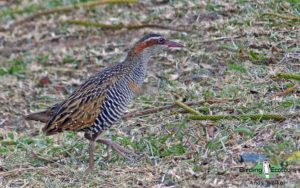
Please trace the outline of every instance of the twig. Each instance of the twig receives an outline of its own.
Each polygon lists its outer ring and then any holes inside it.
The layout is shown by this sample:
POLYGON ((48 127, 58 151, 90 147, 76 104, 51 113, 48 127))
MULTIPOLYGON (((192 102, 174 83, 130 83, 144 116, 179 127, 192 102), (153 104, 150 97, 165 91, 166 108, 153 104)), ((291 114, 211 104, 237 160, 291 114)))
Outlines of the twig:
POLYGON ((18 142, 11 140, 2 140, 1 142, 0 140, 0 145, 5 145, 3 146, 7 145, 5 146, 10 145, 17 145, 18 142))
POLYGON ((225 41, 234 39, 239 38, 246 36, 246 34, 241 34, 243 35, 237 35, 225 37, 221 37, 212 39, 203 40, 196 42, 199 43, 208 43, 212 42, 225 40, 225 41))
MULTIPOLYGON (((241 38, 247 36, 254 36, 267 35, 271 35, 273 31, 271 32, 259 32, 247 33, 243 33, 239 35, 228 36, 215 38, 211 39, 206 39, 199 41, 195 42, 198 43, 207 43, 219 41, 227 41, 229 40, 241 38)), ((298 29, 294 30, 283 30, 275 31, 278 33, 286 33, 297 32, 300 30, 298 29)))
MULTIPOLYGON (((78 25, 88 27, 93 27, 97 28, 115 30, 126 29, 131 30, 147 28, 156 28, 166 30, 171 30, 183 32, 188 32, 192 31, 189 29, 177 28, 172 26, 168 26, 156 24, 141 24, 137 25, 131 24, 127 25, 121 24, 105 24, 92 22, 80 20, 66 20, 68 21, 64 21, 64 23, 69 24, 78 25)), ((183 26, 184 28, 188 26, 183 26)))
POLYGON ((31 151, 31 152, 34 158, 35 157, 39 159, 47 162, 48 163, 54 163, 58 165, 59 166, 65 166, 57 162, 58 161, 62 159, 52 159, 46 158, 39 154, 33 151, 31 151))
MULTIPOLYGON (((170 26, 161 25, 157 24, 142 24, 140 25, 127 25, 127 29, 131 30, 136 29, 151 28, 156 28, 166 30, 171 30, 183 32, 189 32, 192 30, 190 29, 183 29, 170 26)), ((183 26, 181 27, 185 28, 188 26, 183 26)))
MULTIPOLYGON (((179 104, 174 103, 176 104, 168 105, 164 106, 155 108, 148 109, 141 111, 140 110, 134 111, 124 115, 123 117, 124 119, 128 119, 133 117, 137 117, 146 115, 153 114, 160 112, 164 110, 168 110, 173 109, 179 106, 177 105, 179 104)), ((207 103, 213 104, 211 103, 221 103, 225 101, 223 98, 223 100, 219 99, 211 99, 213 100, 208 100, 194 101, 183 103, 184 105, 189 106, 202 104, 207 103)))
POLYGON ((44 16, 56 13, 58 14, 70 12, 77 9, 81 8, 86 9, 91 9, 101 5, 108 4, 128 3, 135 3, 139 1, 135 0, 98 0, 96 1, 89 2, 83 3, 79 3, 74 5, 68 6, 64 6, 51 9, 35 13, 31 15, 16 21, 9 25, 8 29, 2 28, 0 29, 1 31, 6 30, 10 30, 21 24, 31 21, 42 16, 44 16))
POLYGON ((177 101, 174 102, 180 107, 184 109, 193 114, 195 114, 200 116, 203 115, 199 112, 188 106, 181 102, 177 100, 177 101))
MULTIPOLYGON (((1 4, 0 3, 0 8, 8 7, 17 2, 15 1, 17 0, 13 0, 9 1, 10 0, 6 1, 3 2, 3 0, 1 4)), ((1 1, 0 0, 0 2, 1 2, 1 1)))
POLYGON ((16 174, 19 174, 20 172, 32 170, 41 170, 48 169, 48 167, 46 166, 44 167, 34 167, 24 168, 14 169, 9 171, 3 172, 0 173, 0 177, 5 177, 16 174))
POLYGON ((285 96, 286 95, 293 92, 298 86, 296 83, 295 85, 294 85, 291 87, 290 87, 283 91, 278 93, 273 96, 270 97, 271 100, 277 97, 285 96))
POLYGON ((215 121, 223 119, 232 120, 232 119, 245 120, 251 119, 252 120, 268 120, 283 121, 288 117, 300 117, 300 113, 284 114, 285 115, 275 114, 253 114, 233 115, 203 115, 199 112, 190 107, 189 107, 183 103, 176 101, 175 103, 182 108, 186 110, 192 114, 197 114, 195 115, 188 115, 188 119, 195 120, 210 120, 215 121))
POLYGON ((267 12, 269 13, 265 13, 261 15, 264 16, 272 16, 284 19, 294 20, 296 21, 300 21, 300 17, 293 15, 286 15, 275 13, 267 12))
POLYGON ((275 114, 260 114, 242 115, 192 115, 188 116, 188 119, 195 120, 210 120, 215 121, 223 119, 232 120, 232 119, 245 120, 250 119, 255 121, 256 120, 267 120, 284 121, 286 118, 291 117, 300 117, 300 114, 298 113, 295 113, 291 114, 287 114, 283 115, 275 114))
POLYGON ((26 38, 23 42, 27 44, 25 45, 21 45, 13 44, 13 46, 17 46, 18 47, 13 47, 11 48, 7 46, 0 48, 0 55, 5 56, 10 56, 11 53, 20 53, 27 52, 36 48, 45 50, 49 48, 50 44, 52 48, 55 43, 58 45, 63 45, 67 47, 72 47, 78 45, 84 44, 85 46, 88 42, 88 44, 92 44, 103 40, 99 37, 91 36, 84 35, 86 36, 84 36, 76 34, 73 35, 63 36, 57 36, 46 39, 41 40, 37 42, 28 44, 25 42, 26 38))
POLYGON ((284 73, 278 73, 276 76, 276 77, 288 79, 292 79, 295 80, 300 81, 300 74, 296 74, 284 73))

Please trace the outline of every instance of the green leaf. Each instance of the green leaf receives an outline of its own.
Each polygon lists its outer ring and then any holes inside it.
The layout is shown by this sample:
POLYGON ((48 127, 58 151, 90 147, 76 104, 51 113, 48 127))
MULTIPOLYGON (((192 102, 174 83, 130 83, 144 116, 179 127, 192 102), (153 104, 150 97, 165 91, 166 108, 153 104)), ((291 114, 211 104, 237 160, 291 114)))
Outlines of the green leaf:
POLYGON ((249 52, 249 56, 251 59, 256 61, 259 60, 259 54, 251 50, 249 52))
POLYGON ((296 161, 300 162, 300 151, 296 151, 292 153, 287 159, 287 161, 296 161))
POLYGON ((228 64, 228 68, 231 70, 232 70, 243 73, 247 71, 246 70, 243 66, 244 65, 236 64, 228 64))
POLYGON ((10 132, 10 133, 7 134, 8 138, 11 138, 9 139, 14 140, 14 134, 10 132))
POLYGON ((168 134, 160 138, 160 142, 163 143, 165 143, 167 140, 168 139, 171 137, 172 137, 173 134, 171 133, 168 134))
POLYGON ((252 137, 254 133, 251 129, 244 127, 239 127, 235 129, 234 132, 237 133, 241 133, 247 136, 252 137))
POLYGON ((161 156, 164 157, 172 155, 176 155, 179 156, 184 154, 185 152, 185 147, 181 144, 176 144, 178 145, 174 145, 168 148, 168 149, 161 153, 161 156))
POLYGON ((15 75, 25 70, 26 66, 26 65, 23 60, 19 59, 15 59, 15 60, 9 62, 9 66, 8 67, 4 67, 0 68, 0 76, 7 74, 15 75))

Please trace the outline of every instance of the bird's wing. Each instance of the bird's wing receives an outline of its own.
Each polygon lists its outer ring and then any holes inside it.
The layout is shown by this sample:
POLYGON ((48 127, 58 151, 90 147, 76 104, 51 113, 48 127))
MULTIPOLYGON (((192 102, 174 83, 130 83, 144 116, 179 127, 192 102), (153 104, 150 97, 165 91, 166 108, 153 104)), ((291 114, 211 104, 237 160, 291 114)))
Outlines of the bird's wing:
POLYGON ((102 74, 94 76, 89 79, 85 82, 76 90, 61 104, 60 109, 56 113, 49 121, 42 131, 49 135, 66 130, 71 130, 76 131, 88 127, 92 125, 99 114, 103 103, 105 99, 108 88, 113 85, 119 79, 121 75, 113 72, 103 72, 102 74))

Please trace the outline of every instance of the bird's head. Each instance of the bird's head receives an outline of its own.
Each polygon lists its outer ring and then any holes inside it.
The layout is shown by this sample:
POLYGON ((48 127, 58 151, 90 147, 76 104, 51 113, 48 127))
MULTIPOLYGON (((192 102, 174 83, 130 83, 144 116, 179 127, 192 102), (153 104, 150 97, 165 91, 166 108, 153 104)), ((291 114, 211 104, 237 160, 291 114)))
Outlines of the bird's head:
POLYGON ((152 33, 146 35, 136 43, 130 52, 130 55, 145 55, 150 57, 159 53, 163 50, 169 48, 180 48, 185 47, 181 44, 167 39, 161 35, 152 33))

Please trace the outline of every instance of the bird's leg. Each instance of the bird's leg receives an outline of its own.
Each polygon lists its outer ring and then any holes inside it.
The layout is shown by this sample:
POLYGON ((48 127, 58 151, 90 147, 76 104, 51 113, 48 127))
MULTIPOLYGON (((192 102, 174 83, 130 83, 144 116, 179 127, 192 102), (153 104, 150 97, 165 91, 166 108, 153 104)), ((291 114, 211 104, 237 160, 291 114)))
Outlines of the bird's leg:
POLYGON ((94 167, 94 148, 95 140, 89 140, 89 166, 86 171, 91 171, 94 167))
POLYGON ((136 157, 140 155, 135 154, 133 151, 126 149, 118 144, 110 140, 106 139, 98 138, 96 141, 111 147, 113 149, 119 154, 123 157, 127 159, 132 161, 132 160, 136 159, 131 157, 131 156, 136 157))
POLYGON ((95 141, 98 135, 99 134, 91 134, 87 132, 84 134, 85 138, 87 138, 89 141, 89 167, 85 170, 88 172, 92 170, 93 170, 94 166, 94 147, 95 141))

